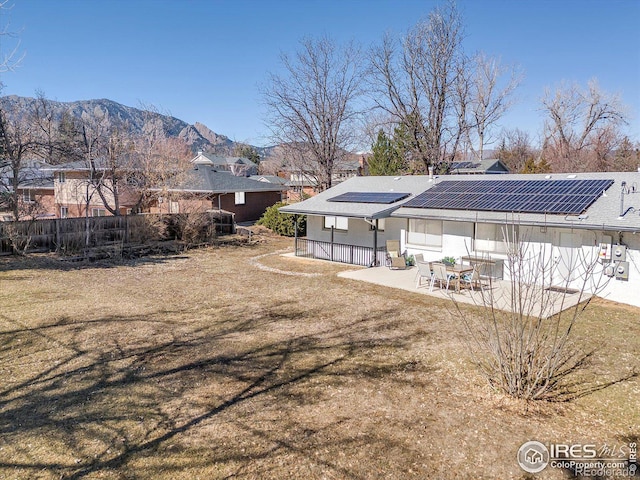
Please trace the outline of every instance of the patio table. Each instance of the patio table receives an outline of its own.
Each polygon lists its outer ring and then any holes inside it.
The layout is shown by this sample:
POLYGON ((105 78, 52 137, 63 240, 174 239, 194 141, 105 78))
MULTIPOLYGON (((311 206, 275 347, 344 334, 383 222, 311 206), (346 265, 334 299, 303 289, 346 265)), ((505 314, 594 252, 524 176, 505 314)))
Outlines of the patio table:
POLYGON ((460 293, 460 282, 463 275, 473 272, 474 268, 473 266, 468 266, 457 264, 453 265, 447 265, 446 268, 447 273, 450 273, 456 275, 455 280, 456 280, 455 285, 455 289, 456 293, 460 293))

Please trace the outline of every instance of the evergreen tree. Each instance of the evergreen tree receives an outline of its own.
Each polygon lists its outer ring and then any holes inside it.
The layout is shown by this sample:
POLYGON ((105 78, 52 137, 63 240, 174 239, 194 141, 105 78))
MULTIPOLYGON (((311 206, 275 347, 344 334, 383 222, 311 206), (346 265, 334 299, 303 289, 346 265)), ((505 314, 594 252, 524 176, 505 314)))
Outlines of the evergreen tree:
POLYGON ((372 147, 372 155, 368 162, 370 175, 378 176, 387 175, 397 175, 403 173, 404 167, 404 161, 395 142, 386 135, 383 130, 379 130, 376 141, 372 147))

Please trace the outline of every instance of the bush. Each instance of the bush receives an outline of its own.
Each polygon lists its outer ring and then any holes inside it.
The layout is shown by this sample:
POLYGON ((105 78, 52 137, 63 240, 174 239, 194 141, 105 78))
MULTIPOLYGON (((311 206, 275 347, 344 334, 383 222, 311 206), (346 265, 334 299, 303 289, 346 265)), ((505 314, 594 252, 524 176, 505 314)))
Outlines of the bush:
MULTIPOLYGON (((277 234, 290 237, 295 235, 295 216, 291 214, 281 213, 278 209, 286 205, 284 202, 278 202, 267 209, 257 223, 258 225, 262 225, 270 229, 277 234)), ((303 236, 306 234, 306 216, 300 214, 297 218, 297 223, 298 235, 303 236)))

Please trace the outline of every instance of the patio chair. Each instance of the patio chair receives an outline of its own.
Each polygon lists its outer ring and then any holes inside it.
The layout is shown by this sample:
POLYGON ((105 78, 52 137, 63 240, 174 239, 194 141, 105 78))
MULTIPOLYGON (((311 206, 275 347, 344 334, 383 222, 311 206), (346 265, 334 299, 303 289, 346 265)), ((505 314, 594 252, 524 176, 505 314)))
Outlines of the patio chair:
POLYGON ((422 285, 422 281, 425 277, 428 281, 430 287, 433 280, 433 275, 432 266, 431 262, 416 261, 417 270, 416 277, 416 288, 420 288, 422 285))
POLYGON ((407 266, 405 257, 401 254, 400 249, 400 241, 396 240, 387 240, 386 244, 387 252, 387 264, 390 269, 406 269, 407 266))
POLYGON ((430 289, 432 292, 434 285, 437 281, 441 289, 444 283, 446 289, 448 290, 451 280, 456 278, 456 275, 451 273, 447 272, 445 264, 439 263, 432 263, 433 273, 430 289))
POLYGON ((473 272, 469 274, 463 275, 461 279, 465 285, 468 285, 471 290, 474 291, 474 286, 482 290, 483 286, 480 275, 480 272, 477 266, 474 266, 473 272))

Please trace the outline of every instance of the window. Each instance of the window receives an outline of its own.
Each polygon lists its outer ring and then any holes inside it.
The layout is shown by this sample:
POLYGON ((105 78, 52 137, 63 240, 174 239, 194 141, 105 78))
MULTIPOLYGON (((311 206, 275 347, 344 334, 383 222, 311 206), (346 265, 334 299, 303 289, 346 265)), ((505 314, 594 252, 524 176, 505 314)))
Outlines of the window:
POLYGON ((26 203, 33 203, 34 201, 34 199, 31 190, 23 190, 22 197, 23 202, 26 203))
POLYGON ((235 205, 244 205, 245 203, 245 192, 235 192, 235 205))
POLYGON ((60 209, 60 218, 68 218, 68 207, 64 206, 61 206, 60 209))
POLYGON ((169 213, 175 214, 179 213, 179 202, 171 200, 169 200, 169 213))
POLYGON ((409 229, 407 235, 407 243, 417 245, 425 246, 431 248, 438 249, 442 249, 442 221, 438 220, 410 219, 409 222, 409 229))
POLYGON ((518 232, 516 226, 493 224, 485 224, 477 223, 475 231, 475 250, 479 252, 506 253, 510 242, 512 244, 517 243, 517 236, 518 232))
POLYGON ((64 172, 58 172, 58 182, 61 183, 65 183, 66 181, 66 173, 64 172))
POLYGON ((100 208, 93 208, 92 211, 92 216, 95 217, 99 217, 106 216, 106 209, 100 208))
POLYGON ((324 216, 324 229, 331 229, 332 227, 337 230, 344 230, 344 231, 348 230, 348 217, 332 216, 324 216))

